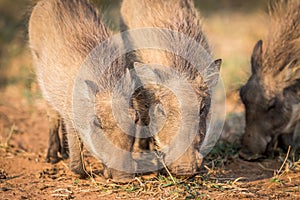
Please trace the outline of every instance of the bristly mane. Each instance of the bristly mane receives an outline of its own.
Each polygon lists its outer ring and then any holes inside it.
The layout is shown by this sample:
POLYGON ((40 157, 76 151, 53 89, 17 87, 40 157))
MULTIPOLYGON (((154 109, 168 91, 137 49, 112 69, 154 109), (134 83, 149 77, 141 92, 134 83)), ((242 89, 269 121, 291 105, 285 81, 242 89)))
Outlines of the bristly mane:
MULTIPOLYGON (((272 74, 275 76, 280 75, 282 71, 286 72, 285 68, 289 67, 296 68, 300 68, 300 0, 290 0, 286 1, 282 0, 279 0, 275 3, 271 4, 269 9, 270 13, 271 25, 266 43, 265 51, 263 55, 263 59, 262 74, 272 74)), ((294 79, 300 78, 300 76, 293 74, 289 79, 294 79)))
POLYGON ((100 57, 102 52, 108 55, 112 55, 116 53, 118 46, 109 41, 103 49, 99 49, 91 54, 91 51, 112 36, 112 33, 104 24, 101 16, 88 1, 78 0, 52 0, 54 1, 52 11, 54 12, 48 16, 55 18, 54 22, 56 22, 55 26, 61 34, 61 38, 65 41, 57 41, 64 43, 66 48, 65 52, 68 53, 69 59, 77 60, 79 61, 87 58, 88 54, 92 59, 95 66, 90 66, 91 73, 99 74, 98 81, 99 89, 103 91, 108 91, 112 89, 120 78, 124 75, 125 67, 121 66, 123 64, 121 58, 116 60, 109 66, 102 66, 106 67, 105 71, 96 66, 100 57), (73 8, 73 5, 77 5, 76 9, 73 8), (104 49, 108 49, 105 53, 104 49))
MULTIPOLYGON (((163 1, 159 0, 159 4, 155 2, 158 0, 154 0, 152 6, 147 8, 148 9, 147 13, 150 13, 153 19, 151 22, 151 26, 156 27, 165 28, 180 32, 194 39, 199 43, 210 53, 210 48, 207 39, 202 30, 200 17, 192 1, 190 0, 171 1, 173 6, 170 8, 170 0, 165 0, 163 1)), ((141 18, 139 23, 143 24, 143 19, 141 18)), ((149 21, 144 25, 149 26, 149 21)), ((142 1, 139 3, 142 4, 146 2, 142 1)), ((149 6, 147 5, 143 5, 142 7, 149 6)))
MULTIPOLYGON (((192 47, 188 49, 188 53, 183 51, 191 44, 187 37, 201 45, 206 52, 211 56, 211 49, 207 39, 202 29, 200 17, 192 1, 190 0, 153 0, 151 1, 140 1, 135 6, 135 11, 132 13, 123 12, 123 18, 125 19, 125 23, 129 21, 129 27, 140 28, 154 27, 177 32, 185 36, 185 37, 179 38, 165 31, 161 30, 161 36, 159 39, 162 46, 168 46, 176 50, 177 55, 173 52, 160 51, 156 50, 155 52, 137 52, 137 56, 145 63, 145 59, 144 56, 147 57, 151 54, 151 58, 147 58, 154 62, 157 57, 160 59, 160 64, 171 66, 179 72, 189 76, 190 79, 195 79, 195 77, 199 72, 186 61, 178 55, 187 55, 192 58, 192 54, 196 52, 192 47), (134 19, 126 21, 127 15, 130 15, 129 19, 134 19), (178 47, 178 42, 180 42, 181 48, 178 47)), ((157 35, 145 35, 144 38, 157 38, 157 35)), ((195 57, 199 56, 201 55, 195 55, 195 57)))

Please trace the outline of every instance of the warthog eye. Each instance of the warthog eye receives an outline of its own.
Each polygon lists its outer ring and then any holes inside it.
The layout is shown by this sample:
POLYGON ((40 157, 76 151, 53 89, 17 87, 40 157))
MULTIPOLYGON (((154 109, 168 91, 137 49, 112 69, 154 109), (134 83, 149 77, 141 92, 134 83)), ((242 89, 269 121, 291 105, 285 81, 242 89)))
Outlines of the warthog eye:
POLYGON ((139 113, 136 111, 135 110, 134 121, 136 124, 139 120, 139 113))
POLYGON ((129 113, 130 117, 134 122, 135 123, 137 123, 139 121, 140 117, 139 112, 138 111, 133 109, 129 109, 129 113))
POLYGON ((98 117, 96 116, 95 115, 93 122, 94 126, 95 126, 102 129, 103 128, 98 117))
POLYGON ((269 102, 267 107, 267 111, 270 111, 276 107, 276 98, 273 99, 269 102))

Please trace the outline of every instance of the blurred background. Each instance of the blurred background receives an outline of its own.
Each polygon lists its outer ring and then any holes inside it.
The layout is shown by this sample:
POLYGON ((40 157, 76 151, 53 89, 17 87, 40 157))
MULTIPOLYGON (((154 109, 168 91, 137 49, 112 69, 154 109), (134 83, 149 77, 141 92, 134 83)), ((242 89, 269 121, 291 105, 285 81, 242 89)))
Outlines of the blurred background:
MULTIPOLYGON (((227 95, 227 113, 243 111, 243 106, 241 106, 237 92, 240 86, 246 81, 249 76, 249 62, 252 49, 256 41, 265 37, 268 23, 267 8, 267 0, 195 0, 195 5, 199 10, 203 19, 204 30, 209 39, 212 46, 215 58, 223 58, 223 63, 221 73, 225 84, 227 95)), ((30 53, 27 41, 27 23, 33 6, 38 0, 0 0, 0 96, 0 105, 15 98, 15 104, 20 104, 20 106, 30 106, 36 99, 40 99, 41 97, 36 81, 30 53)), ((119 16, 120 0, 91 0, 105 15, 105 19, 108 26, 116 32, 119 28, 119 16)))

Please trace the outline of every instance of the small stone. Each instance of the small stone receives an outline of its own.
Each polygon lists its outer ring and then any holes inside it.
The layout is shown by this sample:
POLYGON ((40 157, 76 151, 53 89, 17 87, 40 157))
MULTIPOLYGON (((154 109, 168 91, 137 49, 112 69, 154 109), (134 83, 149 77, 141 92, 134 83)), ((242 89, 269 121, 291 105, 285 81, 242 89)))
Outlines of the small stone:
POLYGON ((4 170, 0 170, 0 179, 7 179, 7 174, 4 170))
POLYGON ((1 190, 2 191, 6 192, 7 191, 11 190, 11 189, 4 187, 2 187, 1 190))

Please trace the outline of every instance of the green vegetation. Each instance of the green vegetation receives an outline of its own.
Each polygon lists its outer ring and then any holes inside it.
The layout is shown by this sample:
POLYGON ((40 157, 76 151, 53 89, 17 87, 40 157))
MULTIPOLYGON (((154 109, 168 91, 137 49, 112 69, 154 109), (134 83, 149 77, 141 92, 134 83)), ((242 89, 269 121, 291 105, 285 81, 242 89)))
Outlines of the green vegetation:
POLYGON ((240 148, 240 146, 235 145, 225 142, 218 142, 205 159, 205 160, 207 163, 207 165, 212 165, 215 167, 222 167, 233 159, 238 157, 238 151, 240 148), (213 162, 212 164, 210 163, 213 162))

